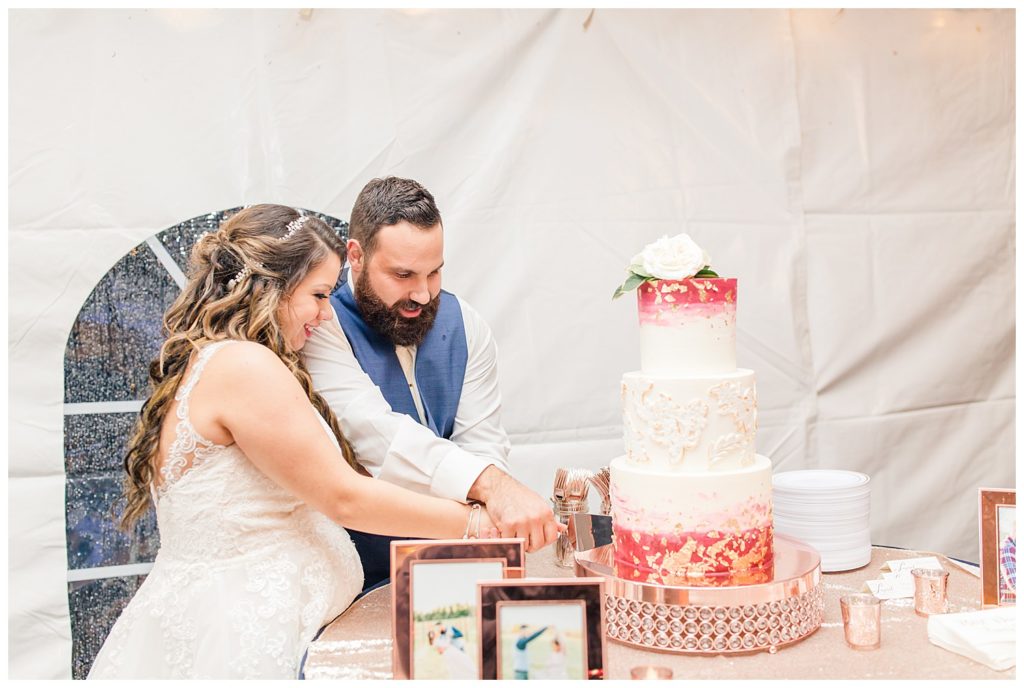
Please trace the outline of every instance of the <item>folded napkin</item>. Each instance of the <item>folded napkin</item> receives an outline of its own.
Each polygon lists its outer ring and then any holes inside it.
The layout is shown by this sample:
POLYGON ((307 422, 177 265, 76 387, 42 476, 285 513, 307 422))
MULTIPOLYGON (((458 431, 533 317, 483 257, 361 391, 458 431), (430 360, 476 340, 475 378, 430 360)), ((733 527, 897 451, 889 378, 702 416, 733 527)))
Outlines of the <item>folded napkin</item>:
POLYGON ((967 657, 997 671, 1002 671, 1015 666, 1016 641, 1015 637, 1016 607, 1010 606, 963 613, 931 615, 928 619, 928 638, 935 645, 967 657))

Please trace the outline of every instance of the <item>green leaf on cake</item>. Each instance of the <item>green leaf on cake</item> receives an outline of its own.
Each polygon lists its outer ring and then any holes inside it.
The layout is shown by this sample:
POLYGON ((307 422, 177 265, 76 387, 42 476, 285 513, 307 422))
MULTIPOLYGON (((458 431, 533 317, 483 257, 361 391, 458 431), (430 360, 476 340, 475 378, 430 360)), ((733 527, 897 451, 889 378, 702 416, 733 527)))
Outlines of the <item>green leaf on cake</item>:
POLYGON ((634 263, 629 266, 628 271, 634 275, 638 275, 647 278, 654 278, 645 269, 642 263, 634 263))
POLYGON ((616 289, 613 295, 613 300, 618 298, 627 292, 634 289, 648 279, 648 276, 631 273, 624 283, 616 289))
POLYGON ((708 266, 706 266, 703 268, 694 275, 694 278, 717 278, 720 276, 708 266))

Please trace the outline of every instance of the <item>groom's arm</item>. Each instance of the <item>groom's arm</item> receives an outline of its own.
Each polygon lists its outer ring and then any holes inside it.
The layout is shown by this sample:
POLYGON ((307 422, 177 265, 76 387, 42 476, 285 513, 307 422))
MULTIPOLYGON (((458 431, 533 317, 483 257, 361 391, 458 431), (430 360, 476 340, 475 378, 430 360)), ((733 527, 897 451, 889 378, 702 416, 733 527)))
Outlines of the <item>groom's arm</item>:
POLYGON ((466 326, 468 354, 467 368, 451 441, 439 437, 406 414, 394 412, 378 388, 360 366, 343 331, 336 319, 323 323, 302 349, 315 389, 328 401, 359 460, 374 476, 414 490, 461 501, 472 499, 483 503, 502 537, 525 537, 527 550, 532 552, 554 542, 560 529, 549 506, 541 497, 511 476, 507 468, 510 443, 500 420, 501 403, 497 374, 497 348, 489 328, 477 312, 460 301, 466 326))
POLYGON ((497 369, 497 346, 487 322, 467 303, 459 299, 466 331, 468 354, 466 372, 452 440, 475 455, 493 458, 495 463, 481 470, 468 491, 468 498, 484 503, 502 537, 524 537, 528 551, 535 551, 557 539, 558 529, 551 508, 541 497, 511 476, 508 467, 508 456, 511 446, 500 420, 501 401, 497 369))
POLYGON ((437 435, 405 414, 393 411, 381 392, 360 366, 345 335, 336 319, 322 323, 303 349, 303 355, 315 388, 325 399, 337 417, 342 430, 354 449, 357 459, 373 476, 416 491, 466 502, 472 485, 485 469, 497 462, 497 457, 472 453, 437 435))

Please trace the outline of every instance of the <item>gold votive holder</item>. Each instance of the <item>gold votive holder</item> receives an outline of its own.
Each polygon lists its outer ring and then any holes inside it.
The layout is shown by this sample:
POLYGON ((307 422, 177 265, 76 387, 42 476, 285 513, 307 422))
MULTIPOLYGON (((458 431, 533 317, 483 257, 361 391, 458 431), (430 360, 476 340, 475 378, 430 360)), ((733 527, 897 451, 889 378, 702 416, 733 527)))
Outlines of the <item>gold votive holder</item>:
POLYGON ((662 666, 644 665, 633 667, 630 671, 630 676, 632 680, 671 680, 673 677, 673 672, 670 668, 662 666))
POLYGON ((852 594, 840 597, 840 603, 846 644, 850 647, 857 650, 868 650, 880 648, 881 624, 881 609, 880 600, 870 594, 852 594))
POLYGON ((947 594, 948 572, 941 569, 928 569, 918 568, 911 571, 914 581, 914 605, 916 614, 926 617, 935 614, 942 614, 946 612, 947 606, 947 594))

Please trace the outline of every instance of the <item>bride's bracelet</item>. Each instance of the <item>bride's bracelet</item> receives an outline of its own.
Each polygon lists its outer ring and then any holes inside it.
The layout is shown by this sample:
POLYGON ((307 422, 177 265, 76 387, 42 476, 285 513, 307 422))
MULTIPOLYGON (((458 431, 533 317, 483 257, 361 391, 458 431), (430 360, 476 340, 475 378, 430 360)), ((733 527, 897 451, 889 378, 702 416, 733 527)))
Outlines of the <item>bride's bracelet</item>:
POLYGON ((470 511, 467 519, 467 523, 463 539, 478 539, 480 532, 481 504, 479 502, 475 502, 470 505, 470 511), (473 535, 469 535, 472 529, 473 535), (473 525, 475 519, 475 530, 473 525))

